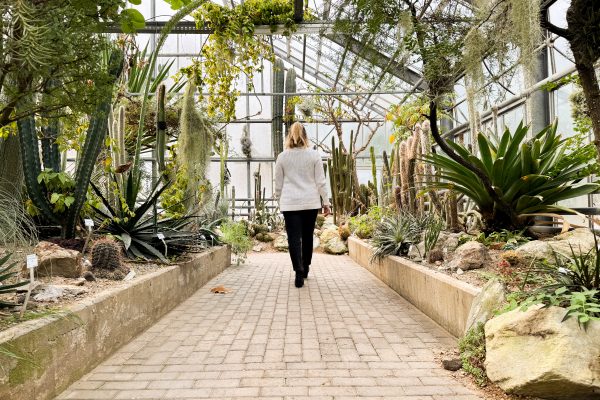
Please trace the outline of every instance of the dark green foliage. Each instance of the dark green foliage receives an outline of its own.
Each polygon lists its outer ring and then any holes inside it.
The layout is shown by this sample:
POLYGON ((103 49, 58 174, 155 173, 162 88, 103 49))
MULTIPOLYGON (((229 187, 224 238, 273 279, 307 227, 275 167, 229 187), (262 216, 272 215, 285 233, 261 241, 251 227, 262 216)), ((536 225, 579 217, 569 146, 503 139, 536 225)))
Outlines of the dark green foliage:
MULTIPOLYGON (((18 263, 16 262, 9 264, 8 263, 13 253, 9 253, 0 258, 0 295, 10 294, 15 292, 17 288, 27 285, 29 281, 18 282, 14 283, 10 283, 9 280, 18 276, 19 271, 17 267, 18 263)), ((0 308, 15 306, 16 304, 5 301, 0 298, 0 308)))
POLYGON ((197 252, 219 243, 217 236, 213 230, 219 221, 212 221, 195 216, 189 216, 159 219, 150 213, 155 206, 161 193, 168 188, 169 183, 164 184, 159 181, 151 190, 147 198, 140 203, 136 203, 137 193, 130 205, 122 197, 115 208, 97 186, 92 184, 93 189, 102 202, 102 206, 96 207, 98 232, 112 235, 122 241, 128 257, 135 259, 157 259, 163 262, 168 262, 167 256, 173 256, 188 252, 197 252), (159 233, 165 236, 163 240, 158 238, 159 233))
MULTIPOLYGON (((65 215, 59 215, 53 205, 52 198, 48 199, 47 192, 49 188, 42 185, 43 181, 39 178, 43 171, 40 160, 38 139, 35 120, 33 115, 26 116, 18 121, 18 125, 21 153, 26 186, 28 194, 33 204, 44 218, 54 224, 61 225, 63 238, 72 238, 75 234, 75 228, 79 221, 79 215, 87 198, 88 188, 93 170, 97 159, 104 145, 108 127, 108 116, 110 109, 112 94, 109 93, 99 100, 96 110, 91 117, 85 138, 85 142, 80 152, 77 168, 73 182, 70 198, 65 215)), ((48 142, 53 138, 57 137, 57 122, 53 121, 45 130, 47 135, 44 140, 42 149, 46 148, 44 158, 51 166, 44 165, 47 168, 60 164, 57 151, 54 147, 55 143, 48 142)), ((120 75, 123 67, 123 55, 121 51, 116 50, 111 53, 108 68, 109 76, 111 76, 113 85, 120 75)), ((61 212, 65 210, 57 210, 61 212)))
POLYGON ((597 183, 587 183, 584 179, 587 175, 588 162, 575 158, 565 165, 565 141, 557 133, 555 124, 544 129, 530 139, 526 139, 528 128, 520 124, 513 134, 507 129, 498 141, 489 139, 483 133, 478 135, 479 157, 475 156, 463 146, 453 141, 447 144, 460 156, 477 167, 487 176, 502 204, 491 196, 484 183, 474 172, 444 154, 431 154, 423 158, 438 169, 440 178, 446 181, 431 185, 437 188, 448 188, 464 194, 476 202, 488 230, 512 229, 520 229, 529 223, 532 214, 545 213, 569 209, 555 204, 560 201, 592 193, 600 188, 597 183), (555 169, 562 162, 562 170, 555 169))
POLYGON ((459 342, 459 348, 462 365, 463 370, 474 377, 478 385, 485 386, 488 384, 488 379, 485 370, 485 358, 486 354, 484 323, 478 323, 475 327, 471 328, 459 342))

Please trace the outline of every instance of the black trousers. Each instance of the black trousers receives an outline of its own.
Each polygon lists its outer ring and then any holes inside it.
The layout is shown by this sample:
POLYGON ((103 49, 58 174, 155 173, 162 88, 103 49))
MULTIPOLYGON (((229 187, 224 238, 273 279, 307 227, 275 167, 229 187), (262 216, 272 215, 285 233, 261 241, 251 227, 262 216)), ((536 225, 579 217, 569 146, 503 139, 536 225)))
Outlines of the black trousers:
POLYGON ((313 249, 313 235, 318 209, 310 210, 288 211, 283 212, 288 240, 289 251, 294 271, 298 272, 302 271, 311 264, 313 249))

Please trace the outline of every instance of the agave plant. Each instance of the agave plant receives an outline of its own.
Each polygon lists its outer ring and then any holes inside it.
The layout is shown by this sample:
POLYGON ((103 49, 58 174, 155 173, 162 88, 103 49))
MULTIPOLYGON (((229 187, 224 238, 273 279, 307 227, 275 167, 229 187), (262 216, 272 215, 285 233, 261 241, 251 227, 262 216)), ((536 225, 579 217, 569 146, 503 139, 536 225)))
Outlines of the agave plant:
POLYGON ((422 221, 414 215, 407 212, 403 212, 396 215, 384 217, 376 226, 373 233, 372 242, 375 249, 372 256, 371 260, 380 259, 389 255, 407 255, 411 244, 418 243, 421 239, 421 235, 424 228, 422 221))
POLYGON ((448 142, 449 146, 462 158, 476 167, 486 175, 491 183, 491 188, 472 171, 444 154, 430 154, 423 159, 435 166, 443 182, 432 184, 436 188, 448 188, 464 194, 474 201, 482 216, 487 229, 492 230, 506 229, 519 230, 531 222, 532 214, 562 211, 573 212, 573 210, 556 204, 561 201, 596 192, 600 187, 599 183, 587 183, 585 179, 589 174, 588 161, 573 157, 569 158, 565 152, 567 143, 557 133, 557 124, 550 125, 530 139, 526 139, 528 128, 521 123, 513 134, 507 128, 499 140, 491 139, 480 133, 478 137, 478 157, 458 143, 448 142))
MULTIPOLYGON (((14 268, 18 265, 16 262, 10 264, 7 264, 12 255, 12 253, 9 253, 0 258, 0 295, 13 294, 17 288, 27 285, 30 281, 25 281, 14 283, 7 283, 10 278, 17 276, 18 270, 14 268), (8 265, 4 266, 6 264, 8 265)), ((11 307, 16 305, 16 304, 0 299, 0 308, 11 307)))
POLYGON ((160 181, 155 184, 146 200, 140 203, 133 201, 129 204, 125 199, 116 202, 115 207, 96 185, 91 185, 103 205, 95 207, 97 224, 100 227, 98 233, 111 234, 122 241, 127 255, 131 258, 147 260, 157 259, 165 263, 169 262, 167 257, 187 252, 192 252, 201 250, 219 243, 218 235, 213 230, 220 221, 212 221, 208 218, 204 219, 198 216, 189 216, 159 219, 160 215, 150 211, 156 207, 160 194, 168 188, 169 184, 160 181))

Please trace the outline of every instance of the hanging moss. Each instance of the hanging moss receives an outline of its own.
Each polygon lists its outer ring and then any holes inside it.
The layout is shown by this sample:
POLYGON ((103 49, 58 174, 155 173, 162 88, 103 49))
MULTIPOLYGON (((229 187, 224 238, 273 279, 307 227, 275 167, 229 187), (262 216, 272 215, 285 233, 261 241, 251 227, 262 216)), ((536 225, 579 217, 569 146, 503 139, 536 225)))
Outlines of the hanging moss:
POLYGON ((204 112, 197 109, 195 99, 196 86, 190 81, 186 88, 182 103, 182 110, 180 122, 180 134, 178 140, 178 168, 182 172, 187 183, 184 202, 188 211, 192 210, 207 203, 211 197, 210 189, 206 174, 210 159, 214 138, 215 129, 211 120, 207 118, 204 112))

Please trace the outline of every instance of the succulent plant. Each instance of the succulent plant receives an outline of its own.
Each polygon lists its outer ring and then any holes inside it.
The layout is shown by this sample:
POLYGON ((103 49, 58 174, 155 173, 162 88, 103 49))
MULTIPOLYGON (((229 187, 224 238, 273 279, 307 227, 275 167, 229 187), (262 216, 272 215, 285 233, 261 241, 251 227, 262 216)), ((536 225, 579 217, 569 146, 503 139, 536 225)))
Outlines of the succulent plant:
POLYGON ((121 255, 121 248, 120 244, 110 239, 103 239, 95 242, 91 249, 92 255, 92 269, 97 270, 106 270, 113 271, 121 267, 122 262, 121 255))

